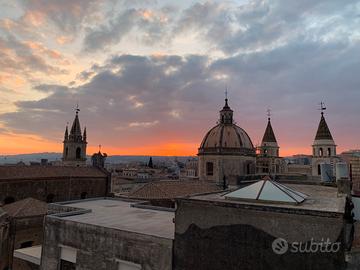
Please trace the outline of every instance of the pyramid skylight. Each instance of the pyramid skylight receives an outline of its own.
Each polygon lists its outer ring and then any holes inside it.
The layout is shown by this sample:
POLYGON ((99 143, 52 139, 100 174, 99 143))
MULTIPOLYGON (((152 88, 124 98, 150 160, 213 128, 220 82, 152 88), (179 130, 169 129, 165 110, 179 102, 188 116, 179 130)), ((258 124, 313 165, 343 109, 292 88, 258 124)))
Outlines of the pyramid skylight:
POLYGON ((302 202, 308 197, 307 195, 290 188, 277 182, 270 179, 270 177, 267 177, 262 180, 250 185, 229 193, 225 195, 226 199, 240 200, 251 201, 262 201, 282 203, 287 203, 298 204, 302 202))

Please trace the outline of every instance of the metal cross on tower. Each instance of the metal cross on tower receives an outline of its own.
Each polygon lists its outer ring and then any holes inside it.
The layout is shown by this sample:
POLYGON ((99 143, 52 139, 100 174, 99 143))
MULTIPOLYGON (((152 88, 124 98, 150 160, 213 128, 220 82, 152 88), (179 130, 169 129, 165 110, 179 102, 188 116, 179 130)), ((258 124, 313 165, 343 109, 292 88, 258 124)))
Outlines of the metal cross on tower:
POLYGON ((326 110, 325 103, 324 102, 320 102, 319 105, 320 105, 320 109, 318 110, 320 110, 322 115, 323 115, 325 110, 326 110))

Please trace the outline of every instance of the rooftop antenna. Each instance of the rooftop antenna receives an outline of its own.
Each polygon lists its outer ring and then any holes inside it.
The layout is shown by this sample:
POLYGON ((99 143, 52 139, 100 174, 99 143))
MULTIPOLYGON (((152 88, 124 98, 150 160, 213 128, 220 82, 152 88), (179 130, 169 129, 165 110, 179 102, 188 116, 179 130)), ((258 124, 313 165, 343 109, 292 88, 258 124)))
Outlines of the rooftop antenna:
POLYGON ((321 111, 321 115, 323 115, 325 110, 326 110, 325 103, 324 102, 320 102, 319 105, 320 105, 320 109, 319 110, 321 111))

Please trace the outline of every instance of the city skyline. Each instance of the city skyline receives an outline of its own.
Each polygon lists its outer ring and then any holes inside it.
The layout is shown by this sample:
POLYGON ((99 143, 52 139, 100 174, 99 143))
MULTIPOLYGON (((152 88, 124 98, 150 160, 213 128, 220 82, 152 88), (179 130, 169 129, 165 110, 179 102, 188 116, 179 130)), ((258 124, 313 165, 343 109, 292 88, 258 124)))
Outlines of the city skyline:
POLYGON ((229 89, 229 104, 234 111, 234 118, 238 125, 247 131, 254 145, 260 145, 267 123, 267 108, 272 108, 272 123, 280 148, 280 155, 311 154, 311 148, 320 119, 319 102, 324 101, 326 105, 325 117, 340 152, 360 147, 358 137, 360 130, 358 119, 360 108, 358 104, 360 79, 353 72, 360 69, 360 33, 359 4, 355 1, 340 3, 336 1, 303 1, 299 4, 285 1, 184 1, 170 4, 166 1, 113 1, 109 0, 73 1, 34 0, 9 2, 0 0, 0 47, 1 51, 0 70, 0 155, 42 152, 61 152, 66 123, 73 120, 75 106, 79 103, 82 128, 88 127, 88 153, 97 152, 99 143, 109 155, 195 155, 206 132, 218 119, 218 111, 222 108, 225 88, 229 89))

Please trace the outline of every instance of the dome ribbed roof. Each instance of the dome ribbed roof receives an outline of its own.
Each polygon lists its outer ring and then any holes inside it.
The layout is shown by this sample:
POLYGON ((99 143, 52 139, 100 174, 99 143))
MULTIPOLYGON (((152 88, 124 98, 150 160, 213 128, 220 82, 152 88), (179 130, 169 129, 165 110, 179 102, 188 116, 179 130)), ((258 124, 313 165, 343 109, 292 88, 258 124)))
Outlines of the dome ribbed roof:
POLYGON ((219 124, 212 128, 205 136, 200 146, 199 150, 199 154, 214 153, 234 154, 243 155, 255 155, 255 150, 251 140, 247 133, 241 128, 234 124, 228 125, 223 124, 219 124))
POLYGON ((233 118, 233 112, 228 104, 228 100, 226 97, 225 101, 225 105, 220 112, 220 117, 219 124, 214 127, 208 131, 203 140, 200 146, 198 154, 200 155, 207 154, 216 154, 239 155, 248 155, 255 156, 255 149, 250 138, 246 132, 241 128, 234 123, 233 118))

